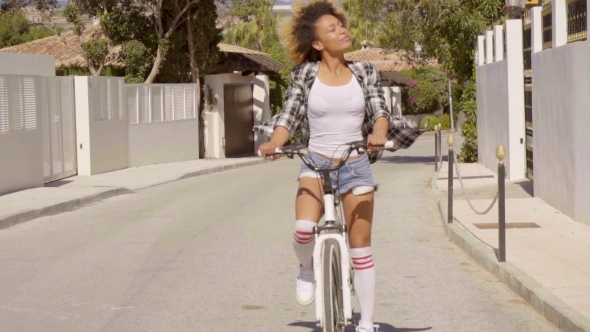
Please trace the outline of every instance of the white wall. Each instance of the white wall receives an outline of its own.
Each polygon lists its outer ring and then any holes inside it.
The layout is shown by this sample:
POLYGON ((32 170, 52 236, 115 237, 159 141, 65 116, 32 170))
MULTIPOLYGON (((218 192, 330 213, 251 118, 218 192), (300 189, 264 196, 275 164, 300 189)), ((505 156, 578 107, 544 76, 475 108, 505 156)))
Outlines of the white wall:
MULTIPOLYGON (((262 122, 270 118, 270 107, 268 81, 267 75, 251 76, 243 76, 240 74, 221 74, 219 75, 209 75, 205 77, 205 83, 211 87, 213 95, 217 96, 217 102, 216 111, 208 114, 206 128, 208 155, 209 158, 225 158, 225 153, 223 143, 223 138, 225 137, 224 112, 224 84, 249 83, 254 85, 254 120, 255 124, 262 122)), ((256 147, 264 141, 264 138, 255 136, 255 145, 252 151, 254 152, 256 147)))
POLYGON ((78 171, 78 175, 93 175, 126 168, 127 164, 128 142, 129 138, 127 116, 116 120, 94 121, 93 116, 94 107, 92 103, 94 98, 89 94, 91 93, 89 80, 118 79, 120 78, 92 77, 83 76, 75 78, 76 118, 76 124, 78 171))
POLYGON ((0 53, 0 74, 30 75, 51 76, 55 76, 55 57, 51 55, 15 54, 16 53, 0 53))
POLYGON ((533 135, 534 191, 536 195, 577 221, 590 225, 590 205, 587 200, 590 193, 590 174, 588 170, 590 163, 590 150, 588 146, 590 122, 590 65, 588 58, 590 46, 587 40, 570 44, 533 54, 532 66, 533 76, 533 135))
MULTIPOLYGON (((129 125, 125 119, 111 121, 97 121, 91 122, 90 130, 91 154, 91 170, 89 175, 99 174, 122 169, 127 168, 128 163, 127 159, 128 153, 129 125)), ((86 175, 79 172, 79 175, 86 175)))
POLYGON ((198 123, 196 119, 186 120, 134 124, 129 127, 129 148, 128 167, 137 167, 156 164, 194 160, 199 159, 199 146, 198 123))
MULTIPOLYGON (((43 173, 43 153, 41 129, 39 125, 38 129, 4 135, 0 135, 0 171, 0 195, 31 188, 40 187, 44 186, 43 173)), ((38 118, 38 124, 40 124, 40 119, 38 118)))
POLYGON ((38 77, 27 76, 27 84, 32 82, 34 88, 25 92, 24 97, 28 106, 18 104, 14 105, 10 104, 11 98, 7 98, 7 87, 22 84, 25 78, 14 76, 10 80, 3 78, 0 87, 0 116, 10 116, 9 113, 24 112, 25 123, 30 126, 28 130, 24 130, 12 128, 13 131, 0 133, 0 195, 31 188, 44 186, 43 171, 43 152, 42 129, 40 98, 40 84, 38 77), (35 123, 25 120, 34 114, 35 123), (33 105, 34 109, 26 107, 33 105))
MULTIPOLYGON (((526 169, 525 141, 524 84, 522 42, 522 24, 520 20, 507 20, 506 25, 507 31, 506 35, 507 59, 478 66, 476 70, 477 79, 478 131, 478 161, 490 169, 496 170, 498 162, 496 155, 496 148, 501 144, 507 148, 507 156, 505 160, 508 179, 512 181, 525 179, 526 169)), ((497 45, 496 52, 503 52, 502 47, 497 45)), ((495 59, 494 55, 485 58, 495 59)), ((502 29, 496 29, 500 34, 502 29)))

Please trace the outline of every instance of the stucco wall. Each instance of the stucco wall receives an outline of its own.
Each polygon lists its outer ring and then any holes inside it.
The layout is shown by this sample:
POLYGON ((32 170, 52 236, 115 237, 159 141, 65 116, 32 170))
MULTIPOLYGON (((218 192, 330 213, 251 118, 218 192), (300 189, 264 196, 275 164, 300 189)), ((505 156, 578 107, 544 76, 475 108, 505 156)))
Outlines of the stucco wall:
POLYGON ((536 195, 577 221, 590 225, 590 205, 587 200, 590 193, 590 174, 588 170, 590 163, 590 148, 588 148, 588 133, 590 126, 590 66, 588 59, 590 44, 586 41, 570 44, 533 54, 532 68, 533 74, 533 136, 534 190, 536 195))
MULTIPOLYGON (((36 130, 29 130, 6 135, 0 135, 0 171, 0 195, 31 188, 40 187, 44 186, 43 171, 43 151, 40 125, 36 130)), ((38 118, 38 125, 40 123, 38 118)))
POLYGON ((40 55, 24 54, 4 53, 0 53, 0 74, 30 75, 51 76, 55 76, 55 57, 52 55, 40 55))
POLYGON ((198 123, 196 119, 187 120, 134 124, 129 127, 129 148, 128 167, 137 167, 156 164, 194 160, 199 158, 199 146, 198 123))

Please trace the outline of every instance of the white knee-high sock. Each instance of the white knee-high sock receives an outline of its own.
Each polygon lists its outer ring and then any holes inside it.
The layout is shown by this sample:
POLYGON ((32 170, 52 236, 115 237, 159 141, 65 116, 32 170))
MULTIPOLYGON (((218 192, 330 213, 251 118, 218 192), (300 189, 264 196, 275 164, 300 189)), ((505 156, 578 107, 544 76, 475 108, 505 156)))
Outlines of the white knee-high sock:
POLYGON ((376 294, 376 276, 371 247, 365 247, 363 248, 358 248, 350 249, 350 253, 353 264, 355 270, 354 281, 355 292, 359 301, 361 314, 361 319, 358 326, 369 328, 373 328, 373 318, 376 294))
POLYGON ((304 268, 312 268, 312 260, 313 252, 315 241, 315 237, 313 233, 313 228, 318 224, 315 222, 304 220, 297 220, 295 224, 295 229, 293 239, 293 247, 296 254, 301 264, 304 268))

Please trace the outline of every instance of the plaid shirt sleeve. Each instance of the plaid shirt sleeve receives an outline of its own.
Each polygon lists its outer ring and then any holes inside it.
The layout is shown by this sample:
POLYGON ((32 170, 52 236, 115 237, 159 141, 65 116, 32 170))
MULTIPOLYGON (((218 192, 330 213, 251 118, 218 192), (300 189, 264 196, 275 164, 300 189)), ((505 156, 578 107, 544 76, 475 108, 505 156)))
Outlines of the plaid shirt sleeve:
POLYGON ((281 126, 285 128, 289 131, 291 137, 294 135, 301 124, 300 109, 303 103, 303 91, 302 81, 304 77, 301 66, 297 66, 292 69, 290 82, 283 100, 283 110, 268 120, 259 125, 254 125, 253 131, 260 133, 271 139, 276 126, 281 126))
POLYGON ((301 72, 297 66, 291 72, 291 77, 289 85, 285 93, 283 104, 283 109, 277 118, 273 128, 277 126, 281 126, 285 128, 289 131, 291 137, 295 134, 301 123, 300 114, 299 110, 304 101, 303 92, 303 87, 301 83, 302 79, 301 72))
POLYGON ((366 88, 368 95, 369 103, 369 107, 371 114, 371 119, 374 124, 379 117, 385 117, 391 125, 392 120, 391 115, 387 108, 379 73, 374 65, 368 62, 364 63, 367 74, 367 83, 366 88))

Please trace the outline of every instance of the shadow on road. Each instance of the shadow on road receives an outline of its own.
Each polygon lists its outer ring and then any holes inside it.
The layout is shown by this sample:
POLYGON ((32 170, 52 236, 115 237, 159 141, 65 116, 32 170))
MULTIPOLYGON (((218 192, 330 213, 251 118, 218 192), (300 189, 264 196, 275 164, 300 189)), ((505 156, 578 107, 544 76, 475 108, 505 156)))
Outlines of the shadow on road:
MULTIPOLYGON (((424 331, 428 331, 432 329, 432 327, 420 328, 413 328, 395 327, 389 324, 385 323, 376 322, 380 327, 378 332, 405 332, 424 331)), ((317 327, 315 322, 296 322, 288 325, 298 327, 307 328, 311 329, 310 332, 322 332, 321 328, 317 327)), ((354 327, 350 326, 345 330, 348 332, 354 332, 354 327)), ((358 322, 358 317, 357 320, 358 322)))

